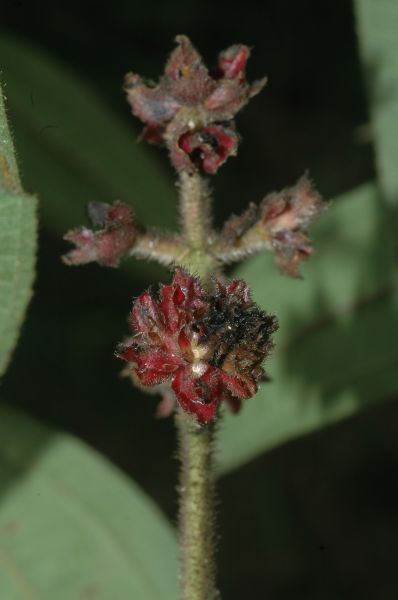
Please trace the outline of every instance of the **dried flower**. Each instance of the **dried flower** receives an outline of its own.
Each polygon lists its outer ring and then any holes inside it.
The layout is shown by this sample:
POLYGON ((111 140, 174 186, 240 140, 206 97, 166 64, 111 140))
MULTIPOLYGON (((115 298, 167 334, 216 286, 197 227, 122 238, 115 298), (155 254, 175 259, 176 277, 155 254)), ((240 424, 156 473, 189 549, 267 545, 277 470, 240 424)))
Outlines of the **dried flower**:
POLYGON ((118 348, 117 355, 129 363, 133 371, 133 377, 143 386, 153 386, 169 382, 181 407, 187 412, 193 415, 203 424, 213 419, 221 402, 225 401, 233 411, 238 410, 242 399, 250 398, 257 392, 257 384, 264 374, 261 364, 272 347, 271 335, 277 328, 277 319, 265 313, 252 301, 249 288, 243 281, 237 280, 225 285, 218 281, 214 283, 214 289, 212 293, 205 290, 200 281, 180 269, 176 269, 172 283, 160 288, 159 298, 155 300, 149 292, 144 292, 134 303, 131 314, 133 337, 118 348))
POLYGON ((248 47, 240 44, 234 45, 220 53, 217 68, 210 74, 206 68, 200 56, 187 37, 180 34, 176 39, 178 45, 171 55, 166 65, 164 74, 157 85, 152 83, 145 83, 139 75, 129 73, 125 80, 125 88, 132 112, 146 124, 143 134, 144 139, 156 144, 165 143, 169 149, 171 160, 177 170, 184 170, 191 173, 199 167, 206 173, 215 173, 220 165, 224 163, 228 156, 236 154, 238 139, 234 126, 233 117, 248 101, 261 90, 267 81, 263 78, 250 85, 245 80, 245 68, 249 53, 248 47))
POLYGON ((63 256, 63 261, 69 265, 79 265, 97 261, 101 266, 116 267, 122 258, 135 243, 138 231, 132 212, 125 204, 117 202, 112 205, 101 203, 89 203, 88 212, 93 225, 101 227, 97 232, 85 227, 76 228, 69 231, 65 234, 64 239, 74 244, 76 247, 63 256))
POLYGON ((260 206, 261 214, 261 223, 268 235, 278 265, 284 273, 295 277, 299 275, 298 269, 301 261, 308 258, 313 251, 308 233, 308 228, 312 221, 326 208, 327 204, 321 200, 320 196, 311 184, 308 178, 304 176, 293 187, 285 189, 278 193, 273 193, 264 198, 260 206))
POLYGON ((265 249, 273 250, 278 265, 283 273, 295 277, 299 276, 299 268, 301 261, 309 257, 313 251, 308 233, 308 229, 312 221, 327 208, 328 204, 323 201, 307 177, 303 176, 294 186, 268 195, 257 205, 253 203, 239 216, 234 215, 227 220, 219 236, 217 254, 220 260, 227 262, 231 262, 253 252, 265 249))

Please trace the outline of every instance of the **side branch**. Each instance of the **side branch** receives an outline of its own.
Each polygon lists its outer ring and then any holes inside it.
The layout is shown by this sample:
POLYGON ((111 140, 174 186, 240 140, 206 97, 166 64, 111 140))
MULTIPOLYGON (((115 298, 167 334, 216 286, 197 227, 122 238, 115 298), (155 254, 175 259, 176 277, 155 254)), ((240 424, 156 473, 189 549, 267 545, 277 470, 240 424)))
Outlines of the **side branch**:
POLYGON ((270 235, 266 228, 262 226, 260 206, 251 203, 244 213, 239 216, 233 215, 226 221, 222 230, 212 244, 212 251, 218 261, 224 264, 230 264, 237 262, 254 253, 264 250, 271 250, 272 248, 270 235))
POLYGON ((225 264, 236 262, 256 252, 264 250, 271 250, 274 254, 276 263, 285 274, 295 277, 299 276, 299 266, 301 261, 309 257, 313 251, 308 233, 309 226, 315 217, 326 209, 327 204, 323 202, 307 177, 304 176, 292 187, 268 195, 257 205, 253 203, 239 216, 232 215, 226 222, 221 232, 215 239, 210 249, 218 261, 225 264))
POLYGON ((139 225, 130 207, 120 202, 110 204, 93 202, 88 205, 88 213, 94 228, 78 227, 67 232, 63 238, 76 246, 63 257, 63 261, 68 265, 80 265, 95 262, 103 266, 117 267, 122 259, 132 256, 142 259, 153 260, 165 266, 171 266, 180 262, 187 250, 181 236, 171 233, 158 232, 155 228, 148 230, 139 225))
POLYGON ((129 255, 139 259, 153 260, 166 267, 170 267, 176 264, 180 264, 186 250, 185 245, 179 235, 170 233, 161 233, 154 229, 152 229, 138 235, 136 240, 129 253, 129 255))

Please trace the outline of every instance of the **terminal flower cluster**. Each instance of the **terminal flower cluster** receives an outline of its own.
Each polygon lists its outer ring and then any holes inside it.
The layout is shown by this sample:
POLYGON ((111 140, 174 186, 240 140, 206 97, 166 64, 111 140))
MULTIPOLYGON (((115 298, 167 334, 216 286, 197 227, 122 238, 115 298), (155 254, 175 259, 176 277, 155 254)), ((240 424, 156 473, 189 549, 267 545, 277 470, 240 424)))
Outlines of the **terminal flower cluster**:
POLYGON ((259 93, 266 83, 265 77, 248 85, 245 75, 246 63, 250 53, 247 45, 235 44, 219 54, 217 67, 210 73, 203 63, 202 58, 186 36, 180 35, 176 39, 178 45, 166 64, 165 71, 158 84, 146 82, 137 74, 129 73, 125 80, 125 90, 134 115, 144 122, 145 126, 142 137, 155 144, 165 144, 169 151, 172 164, 179 171, 194 172, 198 169, 210 174, 214 174, 230 155, 236 154, 239 139, 235 127, 233 119, 236 113, 246 105, 250 98, 259 93))

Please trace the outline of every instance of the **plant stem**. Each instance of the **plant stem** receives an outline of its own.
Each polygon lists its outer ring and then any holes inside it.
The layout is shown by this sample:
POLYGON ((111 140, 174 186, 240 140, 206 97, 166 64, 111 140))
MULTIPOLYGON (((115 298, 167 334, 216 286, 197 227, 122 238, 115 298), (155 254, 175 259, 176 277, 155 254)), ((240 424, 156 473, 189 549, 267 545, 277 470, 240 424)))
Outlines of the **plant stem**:
MULTIPOLYGON (((215 600, 219 598, 215 583, 215 548, 214 473, 213 459, 214 439, 214 424, 199 425, 193 417, 179 410, 176 419, 179 436, 179 453, 181 464, 180 485, 179 489, 180 497, 179 523, 181 600, 215 600)), ((210 197, 206 181, 198 174, 188 175, 183 173, 180 178, 180 210, 184 237, 188 248, 182 264, 191 272, 195 272, 203 281, 208 280, 215 267, 215 261, 209 250, 209 241, 212 235, 210 197)))
POLYGON ((180 544, 180 568, 181 600, 214 600, 219 597, 215 585, 215 569, 214 550, 215 532, 214 498, 213 450, 214 440, 214 428, 212 424, 204 427, 197 424, 191 417, 179 410, 176 420, 179 433, 179 450, 181 463, 180 486, 179 538, 180 544))
POLYGON ((160 233, 154 229, 150 229, 138 236, 129 254, 139 259, 155 260, 160 264, 169 267, 176 263, 180 265, 180 259, 184 254, 186 250, 180 236, 160 233))
POLYGON ((14 146, 7 118, 3 93, 1 85, 0 86, 0 191, 15 193, 21 193, 22 189, 15 154, 14 146))
POLYGON ((188 244, 193 248, 200 250, 205 251, 207 244, 207 240, 210 233, 211 216, 210 195, 208 185, 206 180, 196 173, 191 175, 183 172, 180 176, 179 186, 180 188, 180 207, 181 221, 183 233, 188 244))

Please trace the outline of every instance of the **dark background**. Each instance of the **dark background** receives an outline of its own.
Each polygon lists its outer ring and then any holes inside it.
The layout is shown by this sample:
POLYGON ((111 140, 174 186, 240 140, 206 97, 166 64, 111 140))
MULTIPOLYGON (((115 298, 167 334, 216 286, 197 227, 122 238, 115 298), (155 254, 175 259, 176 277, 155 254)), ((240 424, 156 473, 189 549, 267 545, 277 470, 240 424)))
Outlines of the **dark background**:
MULTIPOLYGON (((2 2, 1 25, 9 32, 21 35, 72 66, 125 121, 126 127, 138 133, 141 126, 132 119, 120 88, 125 71, 133 70, 157 79, 177 33, 187 33, 210 65, 219 50, 237 41, 254 47, 248 70, 249 80, 268 74, 270 84, 237 119, 243 140, 237 157, 222 169, 214 185, 219 201, 216 207, 217 221, 267 192, 292 184, 307 168, 324 197, 331 198, 374 177, 372 149, 366 141, 367 108, 358 55, 352 7, 348 0, 314 1, 213 2, 209 1, 139 2, 115 0, 109 4, 87 1, 79 5, 68 2, 2 2)), ((398 408, 390 401, 354 419, 290 443, 263 456, 222 479, 219 486, 220 507, 219 584, 225 600, 253 599, 396 599, 397 470, 398 464, 398 408)), ((126 271, 104 271, 96 266, 68 271, 58 260, 66 246, 41 224, 40 251, 35 293, 15 356, 2 387, 9 402, 59 428, 75 433, 108 456, 154 497, 171 519, 175 520, 177 469, 173 420, 154 420, 155 399, 137 394, 119 377, 120 365, 111 357, 116 343, 124 335, 131 298, 150 283, 142 274, 132 282, 126 271)), ((174 177, 161 150, 151 149, 160 167, 174 177)))

